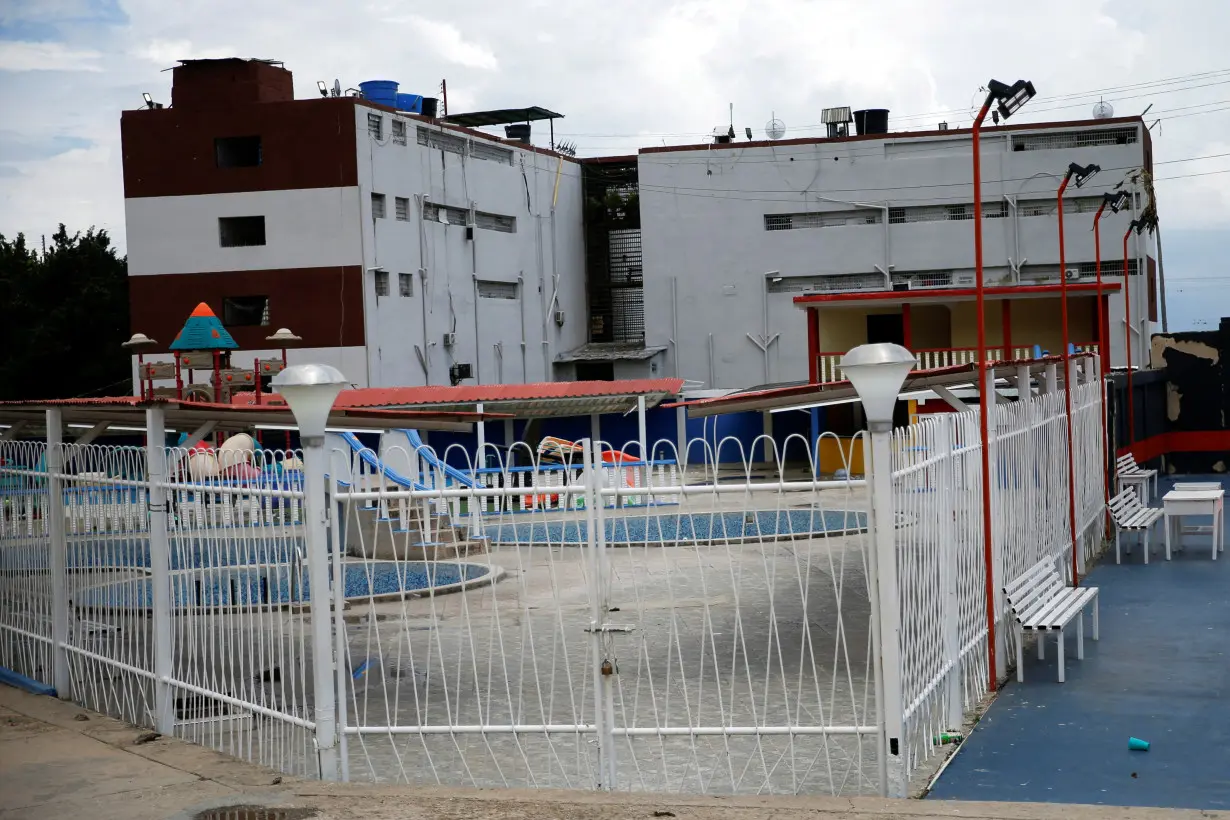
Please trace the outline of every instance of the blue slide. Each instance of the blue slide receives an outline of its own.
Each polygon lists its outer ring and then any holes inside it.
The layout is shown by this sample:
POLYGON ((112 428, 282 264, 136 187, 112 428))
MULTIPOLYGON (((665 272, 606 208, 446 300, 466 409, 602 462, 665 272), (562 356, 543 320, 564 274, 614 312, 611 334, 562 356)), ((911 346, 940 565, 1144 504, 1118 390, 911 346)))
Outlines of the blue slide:
POLYGON ((396 485, 405 489, 420 490, 427 490, 432 489, 405 477, 383 464, 374 452, 369 448, 365 447, 353 433, 343 432, 338 434, 348 445, 354 453, 358 453, 362 461, 396 485))
POLYGON ((428 465, 441 471, 460 486, 468 488, 477 488, 482 486, 464 472, 442 462, 437 458, 433 451, 424 444, 416 430, 402 429, 401 432, 405 434, 411 447, 421 455, 428 465))

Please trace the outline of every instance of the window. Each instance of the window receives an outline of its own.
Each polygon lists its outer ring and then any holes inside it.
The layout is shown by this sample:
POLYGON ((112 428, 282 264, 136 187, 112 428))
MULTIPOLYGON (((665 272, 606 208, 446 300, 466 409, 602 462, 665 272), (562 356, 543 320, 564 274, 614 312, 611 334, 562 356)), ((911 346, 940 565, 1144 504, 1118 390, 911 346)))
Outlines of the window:
POLYGON ((515 217, 493 214, 482 212, 475 212, 475 227, 482 229, 510 233, 516 233, 516 221, 515 217))
POLYGON ((467 143, 466 139, 420 126, 417 129, 417 143, 427 147, 461 155, 466 153, 467 143))
POLYGON ((413 296, 413 275, 409 273, 399 273, 399 296, 404 297, 409 297, 413 296))
POLYGON ((368 113, 367 117, 368 121, 368 134, 378 140, 383 139, 383 115, 375 113, 368 113))
POLYGON ((245 136, 243 137, 228 137, 215 139, 215 150, 216 164, 218 168, 251 167, 258 166, 262 164, 261 141, 260 136, 245 136))
POLYGON ((517 298, 517 294, 518 286, 516 282, 510 282, 490 280, 478 280, 477 285, 478 295, 483 298, 488 298, 512 300, 517 298))
POLYGON ((389 296, 389 275, 388 271, 378 270, 374 272, 374 286, 376 296, 389 296))
POLYGON ((1052 150, 1088 147, 1136 144, 1138 140, 1136 127, 1108 129, 1091 129, 1075 131, 1053 131, 1015 136, 1011 144, 1014 151, 1052 150))
POLYGON ((223 324, 229 327, 242 326, 269 326, 269 300, 267 296, 239 296, 223 298, 223 324))
POLYGON ((376 193, 371 193, 371 204, 372 216, 374 219, 386 217, 386 198, 384 194, 376 193))
POLYGON ((576 381, 614 381, 614 362, 577 362, 575 366, 576 381))
POLYGON ((394 143, 405 145, 407 141, 406 136, 406 125, 405 121, 394 119, 391 126, 392 139, 394 143))
POLYGON ((395 216, 398 221, 407 221, 409 218, 409 199, 404 197, 395 197, 395 216))
POLYGON ((233 247, 262 246, 266 244, 265 216, 242 216, 240 217, 219 217, 219 225, 220 243, 222 247, 233 247))

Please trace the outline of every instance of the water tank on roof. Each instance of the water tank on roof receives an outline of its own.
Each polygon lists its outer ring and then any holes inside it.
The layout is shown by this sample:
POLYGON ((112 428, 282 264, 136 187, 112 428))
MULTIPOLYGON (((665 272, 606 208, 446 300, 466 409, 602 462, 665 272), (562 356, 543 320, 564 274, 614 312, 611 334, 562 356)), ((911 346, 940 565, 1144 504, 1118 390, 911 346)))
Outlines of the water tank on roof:
POLYGON ((438 98, 423 97, 421 103, 421 114, 425 117, 434 119, 437 115, 437 110, 438 98))
POLYGON ((379 80, 360 82, 359 88, 364 98, 372 102, 392 108, 397 108, 397 92, 399 84, 395 81, 379 80))
POLYGON ((857 133, 861 135, 884 134, 888 133, 888 109, 866 109, 853 112, 857 133))
POLYGON ((418 114, 422 112, 422 107, 423 99, 422 95, 403 93, 396 93, 396 107, 398 111, 408 112, 418 114))

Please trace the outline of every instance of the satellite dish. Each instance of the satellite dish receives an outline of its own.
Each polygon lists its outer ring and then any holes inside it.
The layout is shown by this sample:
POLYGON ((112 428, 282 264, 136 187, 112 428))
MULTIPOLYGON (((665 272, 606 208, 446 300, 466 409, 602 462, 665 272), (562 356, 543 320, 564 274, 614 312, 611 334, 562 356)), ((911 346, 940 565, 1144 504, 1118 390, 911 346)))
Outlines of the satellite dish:
POLYGON ((1101 100, 1093 107, 1092 113, 1093 119, 1105 119, 1113 117, 1114 110, 1112 105, 1101 100))
POLYGON ((340 80, 336 79, 335 80, 332 87, 332 97, 340 97, 342 93, 342 89, 340 84, 340 80))
POLYGON ((786 128, 785 123, 781 120, 774 117, 768 121, 765 127, 765 134, 769 140, 777 140, 782 138, 786 132, 786 128))

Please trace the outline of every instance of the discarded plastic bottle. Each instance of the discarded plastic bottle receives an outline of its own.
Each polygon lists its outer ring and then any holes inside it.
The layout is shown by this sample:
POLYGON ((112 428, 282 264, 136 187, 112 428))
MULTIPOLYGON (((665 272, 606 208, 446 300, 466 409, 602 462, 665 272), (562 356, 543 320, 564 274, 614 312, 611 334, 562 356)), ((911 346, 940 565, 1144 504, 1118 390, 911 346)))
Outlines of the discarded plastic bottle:
POLYGON ((963 736, 959 733, 953 732, 943 732, 938 735, 933 737, 933 745, 943 745, 959 743, 963 740, 963 736))

